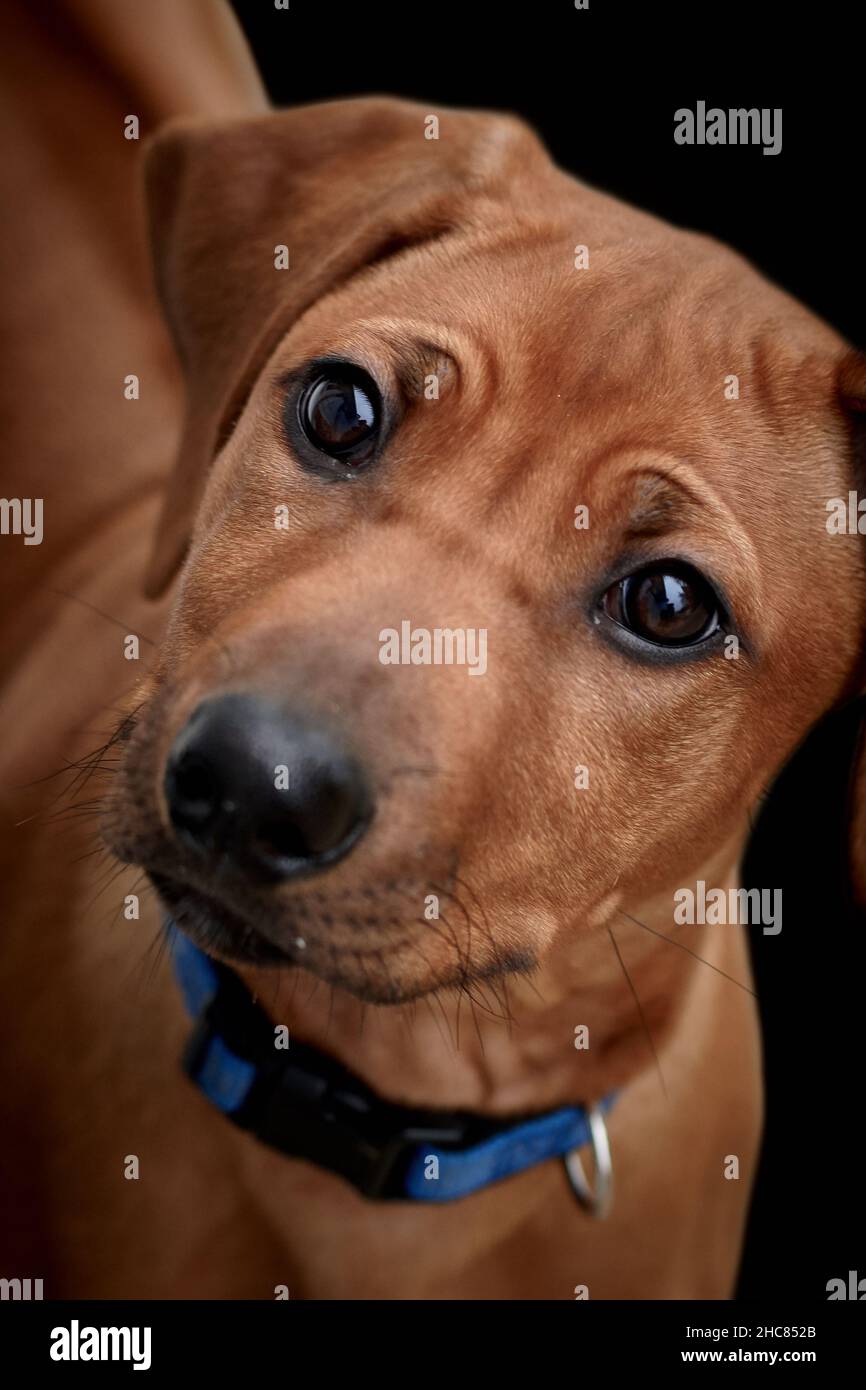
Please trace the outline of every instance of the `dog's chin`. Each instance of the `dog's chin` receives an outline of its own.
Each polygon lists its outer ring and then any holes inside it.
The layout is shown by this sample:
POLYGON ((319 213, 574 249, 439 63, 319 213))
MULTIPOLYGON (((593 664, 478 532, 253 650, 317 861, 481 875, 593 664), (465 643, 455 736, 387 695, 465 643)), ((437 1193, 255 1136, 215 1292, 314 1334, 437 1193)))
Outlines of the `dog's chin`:
POLYGON ((303 970, 371 1005, 400 1005, 440 991, 458 990, 501 975, 530 972, 535 964, 530 953, 510 952, 468 969, 457 951, 434 963, 411 936, 363 950, 336 946, 328 939, 321 941, 284 931, 279 945, 220 901, 195 888, 153 872, 149 874, 171 922, 203 951, 235 967, 303 970))

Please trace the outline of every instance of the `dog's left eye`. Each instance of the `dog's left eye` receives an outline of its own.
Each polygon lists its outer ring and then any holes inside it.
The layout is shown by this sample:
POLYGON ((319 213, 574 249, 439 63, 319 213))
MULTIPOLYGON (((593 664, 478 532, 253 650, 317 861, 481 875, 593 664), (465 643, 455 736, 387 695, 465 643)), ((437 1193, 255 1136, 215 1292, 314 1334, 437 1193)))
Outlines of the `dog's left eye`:
POLYGON ((711 637, 721 626, 721 605, 713 588, 700 572, 692 566, 673 561, 660 561, 618 580, 604 594, 601 605, 604 612, 617 623, 645 641, 658 646, 679 648, 695 646, 711 637))
POLYGON ((305 387, 298 401, 298 420, 306 438, 316 449, 350 468, 360 467, 368 460, 375 447, 381 424, 381 399, 378 389, 369 374, 352 364, 335 363, 321 368, 305 387))

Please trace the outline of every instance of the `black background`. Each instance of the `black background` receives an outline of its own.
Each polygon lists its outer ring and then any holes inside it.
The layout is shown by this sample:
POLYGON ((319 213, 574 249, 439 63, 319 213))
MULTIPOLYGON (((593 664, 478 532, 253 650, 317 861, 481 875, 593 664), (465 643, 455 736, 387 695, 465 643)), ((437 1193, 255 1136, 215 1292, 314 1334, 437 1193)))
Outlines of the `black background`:
MULTIPOLYGON (((591 2, 589 11, 576 11, 572 0, 516 4, 386 3, 325 4, 322 0, 292 0, 289 12, 277 12, 270 0, 239 0, 235 5, 276 105, 288 105, 352 94, 389 93, 442 104, 516 111, 539 131, 558 163, 588 181, 680 225, 706 231, 742 250, 766 274, 814 308, 861 348, 866 346, 866 274, 863 269, 866 138, 863 91, 866 27, 854 5, 699 4, 684 6, 591 2), (783 108, 783 147, 778 156, 765 156, 759 147, 678 147, 673 140, 673 111, 700 101, 719 107, 783 108)), ((784 927, 779 937, 752 936, 764 1031, 768 1098, 767 1131, 739 1289, 741 1298, 826 1299, 826 1281, 866 1266, 860 1183, 862 1164, 861 1000, 866 932, 850 904, 844 845, 845 803, 862 711, 854 706, 817 731, 780 780, 763 813, 746 866, 745 881, 783 887, 784 927)))

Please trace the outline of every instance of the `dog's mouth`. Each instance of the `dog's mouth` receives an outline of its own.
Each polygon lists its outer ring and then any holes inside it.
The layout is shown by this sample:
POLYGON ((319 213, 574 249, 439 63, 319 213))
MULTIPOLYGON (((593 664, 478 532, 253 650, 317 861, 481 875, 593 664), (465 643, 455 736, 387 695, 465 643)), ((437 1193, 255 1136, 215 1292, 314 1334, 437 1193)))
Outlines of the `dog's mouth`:
POLYGON ((255 927, 214 897, 162 874, 150 871, 149 876, 173 924, 180 929, 199 947, 209 953, 235 963, 262 966, 295 966, 306 947, 306 943, 300 931, 294 943, 288 941, 285 947, 278 946, 255 927))
POLYGON ((384 931, 377 930, 350 944, 332 931, 334 904, 318 918, 302 904, 280 911, 279 944, 252 920, 205 891, 152 869, 148 873, 172 925, 180 930, 202 950, 228 964, 243 967, 302 970, 371 1004, 390 1005, 406 1003, 437 991, 463 987, 474 980, 483 981, 505 974, 530 972, 536 962, 528 951, 499 951, 472 962, 458 943, 437 933, 438 950, 433 943, 421 943, 404 918, 389 918, 384 931))
MULTIPOLYGON (((263 968, 303 968, 328 983, 343 988, 368 1002, 394 1004, 414 998, 447 984, 448 979, 407 977, 406 963, 401 958, 405 946, 412 957, 412 935, 403 928, 397 936, 377 937, 377 943, 337 944, 327 928, 334 920, 330 912, 324 914, 326 925, 324 935, 303 905, 298 907, 296 918, 287 920, 283 913, 280 925, 281 941, 279 945, 252 921, 207 892, 157 871, 148 872, 172 926, 183 931, 200 949, 229 964, 263 968)), ((392 919, 391 928, 399 925, 392 919)))

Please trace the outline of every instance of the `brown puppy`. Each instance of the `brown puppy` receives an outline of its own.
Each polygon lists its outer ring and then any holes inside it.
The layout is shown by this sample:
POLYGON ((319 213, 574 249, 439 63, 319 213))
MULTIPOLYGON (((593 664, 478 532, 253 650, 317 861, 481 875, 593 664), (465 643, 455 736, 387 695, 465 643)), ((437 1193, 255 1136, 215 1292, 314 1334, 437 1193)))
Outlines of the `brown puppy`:
MULTIPOLYGON (((850 412, 866 395, 862 371, 838 337, 725 249, 628 209, 556 171, 531 133, 505 117, 439 111, 436 140, 424 108, 377 98, 166 132, 150 151, 148 181, 158 283, 187 377, 187 421, 148 571, 151 596, 163 590, 187 555, 150 673, 128 699, 102 833, 117 856, 148 871, 180 926, 246 976, 276 1019, 341 1059, 391 1100, 502 1115, 595 1099, 621 1088, 609 1124, 618 1184, 612 1217, 591 1224, 553 1162, 441 1209, 365 1202, 334 1176, 278 1156, 233 1132, 173 1076, 181 1013, 166 975, 124 1015, 123 1055, 110 1063, 122 1114, 94 1114, 85 1144, 107 1177, 92 1182, 63 1148, 85 1210, 101 1203, 105 1254, 74 1257, 76 1221, 63 1213, 53 1247, 71 1293, 267 1294, 278 1281, 300 1296, 568 1296, 581 1284, 595 1297, 725 1297, 732 1287, 760 1127, 759 1047, 742 926, 675 926, 677 890, 734 886, 753 801, 811 725, 858 682, 865 575, 857 538, 828 534, 826 501, 854 487, 850 412), (388 631, 484 631, 486 660, 475 665, 382 663, 388 631), (114 1175, 127 1151, 152 1175, 133 1199, 114 1175), (275 809, 274 774, 285 765, 291 794, 275 809), (235 805, 216 826, 213 799, 235 805), (232 1254, 213 1258, 218 1233, 232 1254)), ((70 952, 69 1006, 88 1013, 140 952, 140 925, 124 922, 96 982, 70 952)), ((87 598, 125 616, 124 593, 113 576, 87 598)), ((117 517, 112 547, 141 539, 139 517, 117 517)), ((75 1126, 48 1082, 42 1077, 68 1143, 75 1126)), ((25 1153, 39 1152, 50 1188, 59 1180, 40 1136, 25 1153)), ((70 943, 90 925, 77 906, 70 943)))

